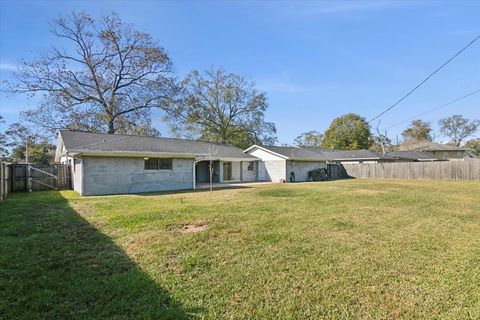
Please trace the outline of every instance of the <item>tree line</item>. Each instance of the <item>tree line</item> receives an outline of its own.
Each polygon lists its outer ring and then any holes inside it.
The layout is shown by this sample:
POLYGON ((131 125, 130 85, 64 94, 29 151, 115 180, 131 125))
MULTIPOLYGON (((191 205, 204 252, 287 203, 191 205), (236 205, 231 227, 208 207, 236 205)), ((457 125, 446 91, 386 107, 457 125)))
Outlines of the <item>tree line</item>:
MULTIPOLYGON (((295 145, 300 146, 329 148, 350 150, 363 149, 368 149, 379 152, 388 152, 398 150, 401 145, 411 145, 419 143, 423 141, 433 141, 434 137, 433 130, 431 124, 420 119, 413 120, 407 128, 401 132, 404 141, 393 143, 388 137, 386 133, 381 133, 378 127, 374 133, 371 127, 364 117, 353 113, 349 113, 333 120, 328 129, 323 133, 316 131, 311 131, 305 132, 297 136, 294 141, 295 145)), ((449 138, 449 143, 455 146, 459 146, 463 145, 474 153, 480 156, 480 140, 475 138, 465 141, 477 132, 480 127, 480 119, 469 120, 461 115, 456 114, 442 119, 438 121, 441 134, 449 138)))
MULTIPOLYGON (((275 124, 264 119, 268 104, 266 94, 257 90, 254 82, 240 75, 228 72, 222 68, 212 68, 203 72, 194 69, 183 78, 178 78, 174 71, 174 65, 167 51, 149 34, 138 30, 121 20, 117 13, 113 13, 97 19, 85 12, 74 12, 70 15, 58 17, 50 25, 50 30, 60 43, 68 44, 67 49, 56 46, 31 60, 22 60, 12 81, 6 83, 6 91, 38 98, 37 106, 20 114, 23 121, 10 125, 0 136, 0 151, 2 159, 12 161, 23 161, 28 150, 30 162, 49 163, 53 158, 54 147, 50 142, 54 133, 61 129, 117 134, 125 134, 159 136, 152 122, 158 113, 162 113, 162 120, 169 124, 172 133, 178 137, 226 143, 245 148, 253 144, 273 145, 277 142, 275 124)), ((372 134, 369 124, 360 115, 348 114, 334 120, 324 134, 314 131, 303 133, 295 139, 295 144, 343 149, 391 149, 395 147, 385 134, 372 134)), ((451 133, 453 143, 458 144, 478 128, 478 121, 469 122, 459 115, 442 125, 447 135, 451 133)), ((409 139, 431 139, 429 126, 421 121, 415 122, 402 134, 409 139)))

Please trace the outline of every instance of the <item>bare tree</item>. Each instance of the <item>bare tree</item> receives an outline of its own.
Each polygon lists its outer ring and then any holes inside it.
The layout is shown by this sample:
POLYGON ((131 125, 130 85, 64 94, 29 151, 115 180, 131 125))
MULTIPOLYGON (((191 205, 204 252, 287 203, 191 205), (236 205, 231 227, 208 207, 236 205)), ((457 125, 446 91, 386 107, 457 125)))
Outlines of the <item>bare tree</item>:
POLYGON ((393 151, 395 148, 392 143, 392 142, 388 136, 386 130, 383 134, 380 130, 380 125, 381 121, 380 120, 375 128, 376 135, 375 133, 372 137, 373 142, 370 148, 370 150, 377 152, 381 152, 384 154, 387 152, 393 151))
POLYGON ((63 128, 96 132, 121 133, 157 133, 151 126, 151 112, 155 109, 165 109, 178 91, 172 73, 172 63, 166 52, 149 34, 135 30, 129 25, 122 22, 118 15, 114 13, 97 20, 85 12, 73 12, 70 16, 57 18, 51 25, 51 32, 63 43, 68 44, 68 49, 55 47, 32 61, 22 61, 16 75, 16 81, 7 85, 9 91, 16 94, 41 95, 41 104, 36 108, 26 112, 27 118, 36 124, 52 130, 63 128))
POLYGON ((468 137, 472 135, 477 131, 480 126, 480 120, 475 120, 471 121, 461 115, 452 115, 452 116, 444 118, 439 121, 440 130, 442 134, 443 134, 451 139, 451 143, 457 146, 460 146, 462 142, 468 137))

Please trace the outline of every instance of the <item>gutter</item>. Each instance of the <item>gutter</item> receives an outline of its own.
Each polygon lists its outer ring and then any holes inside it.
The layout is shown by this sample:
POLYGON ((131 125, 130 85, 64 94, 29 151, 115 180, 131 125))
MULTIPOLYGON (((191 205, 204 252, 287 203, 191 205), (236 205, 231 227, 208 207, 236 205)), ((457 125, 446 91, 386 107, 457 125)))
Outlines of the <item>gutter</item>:
POLYGON ((193 154, 178 153, 164 152, 143 152, 121 151, 96 151, 77 149, 73 149, 65 152, 65 153, 70 154, 75 154, 79 156, 99 156, 122 157, 161 157, 182 158, 191 158, 195 159, 197 157, 193 154))

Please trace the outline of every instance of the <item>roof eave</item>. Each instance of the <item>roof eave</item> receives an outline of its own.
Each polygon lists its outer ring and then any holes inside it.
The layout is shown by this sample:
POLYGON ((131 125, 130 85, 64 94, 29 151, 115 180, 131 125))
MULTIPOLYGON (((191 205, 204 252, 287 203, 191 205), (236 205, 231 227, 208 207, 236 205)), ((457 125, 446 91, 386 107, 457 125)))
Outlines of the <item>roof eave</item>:
POLYGON ((68 154, 74 154, 78 156, 99 156, 122 157, 157 157, 191 158, 193 159, 197 157, 193 154, 176 153, 166 152, 150 152, 118 151, 97 151, 77 149, 66 150, 68 154))
MULTIPOLYGON (((97 151, 76 149, 72 149, 67 152, 64 152, 63 155, 67 154, 73 156, 79 157, 86 156, 96 156, 119 157, 138 157, 142 158, 151 157, 176 158, 180 158, 200 160, 210 160, 209 155, 201 156, 193 154, 178 153, 164 152, 147 152, 105 151, 97 151)), ((260 159, 253 157, 229 157, 215 156, 211 159, 217 160, 228 161, 255 161, 260 159)))
POLYGON ((295 157, 290 157, 286 160, 295 161, 323 161, 321 162, 331 161, 331 159, 327 159, 311 158, 295 157))
MULTIPOLYGON (((383 159, 378 157, 376 158, 362 158, 358 157, 360 158, 335 158, 334 161, 352 161, 369 160, 381 160, 383 159)), ((385 160, 389 160, 391 159, 387 159, 385 160)))

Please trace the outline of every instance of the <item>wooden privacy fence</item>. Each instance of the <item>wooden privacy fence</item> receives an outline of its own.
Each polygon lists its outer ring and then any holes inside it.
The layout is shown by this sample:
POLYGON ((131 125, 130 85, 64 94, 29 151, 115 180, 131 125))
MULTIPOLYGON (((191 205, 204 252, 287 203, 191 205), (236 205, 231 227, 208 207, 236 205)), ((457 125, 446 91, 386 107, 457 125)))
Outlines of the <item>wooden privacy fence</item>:
POLYGON ((467 160, 463 161, 447 161, 425 162, 409 162, 387 163, 361 164, 343 164, 344 173, 345 177, 372 179, 439 179, 462 180, 480 180, 480 160, 467 160))
POLYGON ((344 167, 340 164, 327 164, 327 169, 329 178, 333 180, 337 179, 348 178, 348 176, 345 171, 344 167))
POLYGON ((70 165, 66 164, 39 165, 23 164, 17 164, 1 163, 1 188, 0 192, 2 201, 8 193, 18 192, 52 190, 71 189, 71 174, 70 165))
POLYGON ((5 163, 0 163, 0 201, 4 200, 8 194, 9 193, 11 192, 11 184, 9 179, 11 172, 11 168, 9 164, 5 163))

